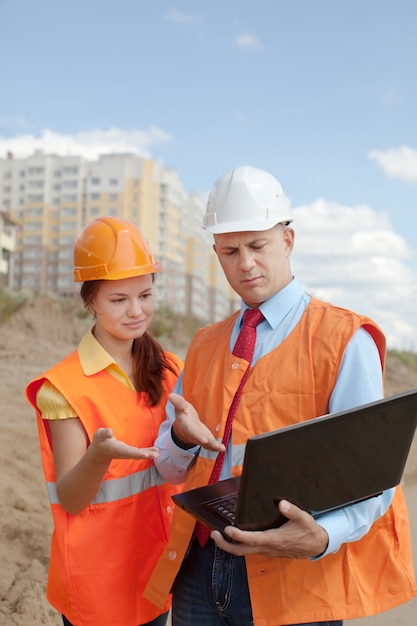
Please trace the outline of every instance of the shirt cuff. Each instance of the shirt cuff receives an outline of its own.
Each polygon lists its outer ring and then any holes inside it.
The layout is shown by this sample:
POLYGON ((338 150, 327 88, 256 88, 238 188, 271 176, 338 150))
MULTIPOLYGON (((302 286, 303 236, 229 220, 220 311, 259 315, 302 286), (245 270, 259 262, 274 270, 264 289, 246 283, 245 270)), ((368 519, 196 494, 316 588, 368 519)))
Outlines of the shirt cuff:
POLYGON ((154 461, 161 476, 168 482, 174 484, 178 484, 184 481, 187 471, 201 448, 195 445, 192 449, 185 450, 176 445, 172 439, 171 432, 171 428, 167 431, 158 437, 155 443, 159 450, 159 457, 154 461))
POLYGON ((200 445, 195 445, 189 448, 183 448, 177 445, 174 440, 172 434, 172 425, 167 434, 166 440, 167 450, 173 459, 181 459, 185 461, 189 464, 190 458, 194 458, 200 449, 200 445))
POLYGON ((316 518, 316 522, 327 532, 328 538, 328 544, 326 550, 319 555, 310 559, 312 561, 317 560, 331 553, 335 553, 338 551, 342 544, 346 542, 346 538, 350 530, 350 524, 343 509, 339 509, 326 514, 321 517, 316 518))

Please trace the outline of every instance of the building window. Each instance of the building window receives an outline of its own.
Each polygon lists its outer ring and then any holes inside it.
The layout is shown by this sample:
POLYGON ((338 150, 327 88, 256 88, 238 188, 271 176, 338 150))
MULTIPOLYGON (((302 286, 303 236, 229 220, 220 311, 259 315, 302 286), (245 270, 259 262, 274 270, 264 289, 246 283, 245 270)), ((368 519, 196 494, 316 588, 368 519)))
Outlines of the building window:
POLYGON ((39 236, 29 236, 25 238, 25 244, 28 245, 34 245, 41 244, 42 242, 41 237, 39 236))
POLYGON ((61 277, 58 280, 58 286, 61 290, 63 288, 67 288, 71 287, 73 292, 74 289, 74 285, 73 284, 72 277, 65 278, 61 277))
POLYGON ((37 248, 33 249, 25 249, 24 252, 24 259, 37 259, 41 258, 41 249, 37 248))
POLYGON ((73 252, 72 248, 68 248, 66 249, 61 249, 59 252, 59 259, 62 260, 72 260, 73 258, 73 252))
POLYGON ((24 288, 35 289, 40 287, 40 278, 36 277, 25 276, 22 280, 22 287, 24 288))
POLYGON ((62 222, 60 225, 60 227, 62 231, 66 231, 70 230, 74 231, 76 230, 76 226, 75 223, 71 222, 62 222))
POLYGON ((38 230, 42 228, 42 223, 41 221, 37 222, 28 221, 25 226, 27 230, 38 230))
POLYGON ((61 216, 65 217, 74 216, 77 214, 77 209, 73 207, 66 207, 61 210, 61 216))
POLYGON ((65 237, 63 236, 59 238, 59 244, 60 246, 65 245, 73 245, 74 243, 74 238, 72 237, 65 237))
POLYGON ((63 174, 66 175, 71 175, 78 174, 78 167, 74 166, 67 166, 63 168, 63 174))

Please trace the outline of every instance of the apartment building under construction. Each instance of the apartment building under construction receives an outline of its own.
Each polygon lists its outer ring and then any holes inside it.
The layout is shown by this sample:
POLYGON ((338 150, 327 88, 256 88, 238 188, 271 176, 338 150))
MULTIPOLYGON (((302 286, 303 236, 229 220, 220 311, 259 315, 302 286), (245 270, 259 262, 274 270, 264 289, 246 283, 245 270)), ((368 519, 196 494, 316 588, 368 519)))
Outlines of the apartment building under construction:
POLYGON ((73 249, 74 239, 81 229, 94 218, 107 215, 122 217, 135 223, 145 235, 157 259, 162 263, 164 271, 158 274, 159 297, 157 304, 166 306, 177 313, 191 315, 205 321, 215 321, 224 317, 237 306, 237 299, 227 284, 211 247, 213 238, 200 226, 205 203, 200 193, 190 193, 185 190, 176 171, 165 167, 156 161, 129 154, 104 155, 94 162, 79 156, 58 156, 38 151, 28 158, 15 158, 9 153, 6 158, 0 158, 0 209, 15 225, 16 241, 8 280, 11 288, 53 293, 72 298, 78 290, 72 279, 73 249))

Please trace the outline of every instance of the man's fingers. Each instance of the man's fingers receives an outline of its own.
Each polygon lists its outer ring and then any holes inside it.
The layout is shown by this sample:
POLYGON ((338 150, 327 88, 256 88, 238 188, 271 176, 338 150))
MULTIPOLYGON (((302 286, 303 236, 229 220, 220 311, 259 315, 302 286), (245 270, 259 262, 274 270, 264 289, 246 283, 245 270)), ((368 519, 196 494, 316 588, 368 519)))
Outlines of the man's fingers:
POLYGON ((279 503, 278 507, 280 512, 289 520, 297 521, 302 519, 306 515, 310 516, 310 514, 304 510, 292 503, 284 499, 282 499, 279 503))
POLYGON ((171 392, 168 396, 168 400, 173 404, 174 408, 178 410, 185 411, 187 408, 188 404, 180 394, 178 394, 171 392))

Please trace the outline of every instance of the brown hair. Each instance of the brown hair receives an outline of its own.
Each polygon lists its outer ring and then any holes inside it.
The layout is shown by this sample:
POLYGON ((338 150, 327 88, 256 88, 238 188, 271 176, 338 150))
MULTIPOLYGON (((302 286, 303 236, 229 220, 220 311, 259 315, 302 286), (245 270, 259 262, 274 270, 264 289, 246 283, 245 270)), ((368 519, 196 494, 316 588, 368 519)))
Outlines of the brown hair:
MULTIPOLYGON (((150 406, 155 406, 162 400, 163 391, 164 371, 168 370, 176 375, 180 374, 177 364, 171 359, 166 354, 157 340, 147 330, 141 338, 134 339, 132 346, 133 363, 134 367, 133 375, 134 385, 138 392, 147 392, 150 406)), ((86 308, 88 308, 98 291, 102 280, 92 280, 83 283, 80 290, 80 294, 86 308)))

